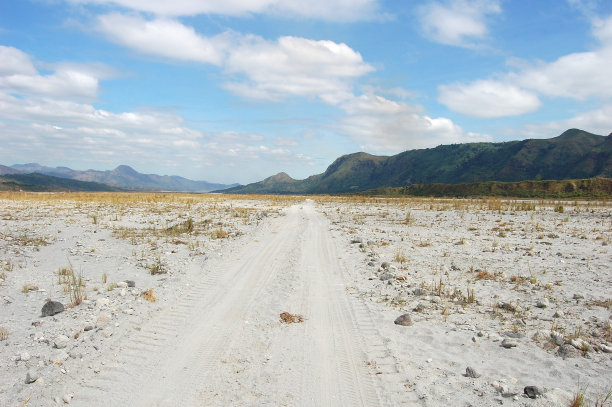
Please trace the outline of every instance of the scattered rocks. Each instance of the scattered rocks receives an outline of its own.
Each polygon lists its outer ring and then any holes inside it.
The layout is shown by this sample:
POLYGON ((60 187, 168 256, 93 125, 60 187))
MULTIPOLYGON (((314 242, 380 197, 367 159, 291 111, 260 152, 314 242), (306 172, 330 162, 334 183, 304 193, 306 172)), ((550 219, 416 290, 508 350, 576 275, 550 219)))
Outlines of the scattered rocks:
POLYGON ((47 301, 43 306, 41 312, 41 316, 44 317, 51 316, 55 315, 64 311, 64 307, 62 303, 55 301, 47 301))
POLYGON ((476 370, 471 367, 468 366, 466 369, 465 375, 463 376, 471 378, 477 378, 481 377, 481 374, 477 373, 476 370))
POLYGON ((541 390, 538 387, 534 386, 526 386, 523 391, 526 396, 532 399, 534 399, 542 395, 543 394, 541 390))
POLYGON ((509 338, 503 339, 501 346, 507 349, 513 348, 518 346, 518 342, 516 340, 509 338))
POLYGON ((58 349, 61 349, 66 348, 69 342, 69 338, 67 336, 63 335, 59 335, 54 341, 54 347, 58 349))
POLYGON ((413 323, 409 314, 407 313, 401 315, 394 320, 394 324, 404 326, 411 326, 413 323))

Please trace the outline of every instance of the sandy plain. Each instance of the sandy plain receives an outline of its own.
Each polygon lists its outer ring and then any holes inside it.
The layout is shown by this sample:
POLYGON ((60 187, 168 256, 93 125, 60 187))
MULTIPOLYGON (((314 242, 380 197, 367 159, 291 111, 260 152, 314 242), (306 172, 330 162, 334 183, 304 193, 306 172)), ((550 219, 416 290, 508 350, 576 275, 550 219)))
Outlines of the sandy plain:
POLYGON ((609 246, 612 235, 611 202, 527 201, 492 199, 457 200, 306 197, 247 197, 165 194, 11 194, 0 196, 0 406, 100 405, 167 406, 385 406, 406 405, 429 406, 569 406, 582 394, 585 405, 601 405, 612 388, 612 259, 609 246), (66 311, 42 318, 41 309, 49 299, 63 304, 66 311), (303 318, 287 325, 279 316, 284 311, 303 318), (406 314, 407 325, 394 324, 397 317, 406 314))

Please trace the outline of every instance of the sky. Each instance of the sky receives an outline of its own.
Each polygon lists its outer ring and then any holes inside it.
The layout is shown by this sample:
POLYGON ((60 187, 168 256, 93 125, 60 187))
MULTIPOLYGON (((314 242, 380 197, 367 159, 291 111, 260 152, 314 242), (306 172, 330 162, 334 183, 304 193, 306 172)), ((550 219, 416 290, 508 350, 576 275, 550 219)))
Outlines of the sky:
POLYGON ((0 0, 0 164, 30 163, 79 169, 109 170, 125 163, 140 172, 227 183, 252 183, 282 171, 299 180, 324 171, 338 156, 362 151, 383 156, 446 144, 483 141, 489 142, 554 137, 572 127, 603 135, 612 133, 612 2, 608 0, 306 0, 0 0))

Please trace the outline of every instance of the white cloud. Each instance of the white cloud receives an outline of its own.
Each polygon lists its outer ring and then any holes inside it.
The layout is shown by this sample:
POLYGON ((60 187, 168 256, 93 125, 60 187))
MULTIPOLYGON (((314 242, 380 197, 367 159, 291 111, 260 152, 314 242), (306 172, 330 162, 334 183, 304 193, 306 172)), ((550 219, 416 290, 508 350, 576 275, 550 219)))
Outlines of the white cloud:
POLYGON ((229 46, 227 35, 222 34, 214 37, 206 37, 198 35, 193 28, 184 25, 177 21, 168 19, 157 19, 149 21, 137 16, 128 16, 116 13, 99 16, 97 20, 96 29, 112 41, 142 53, 174 59, 199 62, 220 65, 229 46))
POLYGON ((378 12, 378 0, 312 0, 308 1, 298 0, 177 0, 170 1, 166 0, 68 0, 74 3, 105 4, 116 5, 130 9, 165 16, 187 16, 201 14, 213 14, 237 16, 243 16, 251 14, 267 14, 285 18, 308 18, 335 21, 345 21, 368 20, 382 17, 378 12))
POLYGON ((612 16, 605 19, 596 19, 593 23, 593 34, 600 42, 600 46, 591 51, 575 53, 562 56, 554 61, 533 63, 521 62, 517 71, 498 75, 498 79, 479 80, 466 84, 443 85, 439 87, 439 101, 454 111, 474 117, 497 117, 518 115, 534 111, 540 107, 539 96, 558 97, 583 101, 593 98, 608 100, 612 99, 612 76, 609 71, 612 64, 612 16))
POLYGON ((34 66, 29 56, 16 48, 0 46, 0 91, 14 94, 47 97, 55 97, 73 99, 92 99, 96 97, 98 90, 98 79, 88 73, 85 69, 81 69, 77 66, 60 65, 54 73, 47 75, 41 75, 34 66))
POLYGON ((248 81, 226 83, 226 88, 245 97, 257 99, 279 100, 289 96, 319 97, 328 103, 334 104, 343 99, 353 90, 351 81, 373 70, 371 66, 365 63, 360 55, 345 44, 340 44, 330 41, 318 41, 294 37, 282 37, 275 41, 267 41, 251 35, 229 52, 225 68, 229 74, 242 74, 248 81))
POLYGON ((481 80, 468 84, 443 85, 438 88, 439 95, 438 101, 454 111, 474 117, 489 118, 517 115, 535 111, 540 107, 541 103, 537 95, 511 84, 490 80, 481 80))
POLYGON ((233 78, 224 83, 224 87, 234 93, 246 98, 278 101, 292 96, 307 97, 319 97, 327 103, 334 104, 350 96, 353 80, 373 70, 372 66, 366 64, 360 54, 345 44, 331 41, 317 41, 303 38, 286 36, 273 42, 254 35, 242 35, 235 33, 226 33, 211 37, 199 35, 194 29, 174 20, 163 19, 147 20, 140 17, 111 14, 99 17, 97 29, 113 41, 142 53, 168 58, 221 65, 225 73, 233 78))
POLYGON ((423 114, 417 109, 405 103, 393 101, 371 93, 356 97, 342 104, 341 108, 348 114, 337 127, 338 131, 352 139, 360 145, 362 149, 369 151, 395 153, 409 149, 432 147, 442 144, 457 143, 475 141, 491 141, 489 136, 467 132, 447 118, 432 118, 423 114))
POLYGON ((443 3, 433 2, 419 8, 420 23, 424 34, 427 38, 440 43, 457 46, 470 47, 475 46, 488 35, 487 19, 490 15, 501 13, 501 8, 498 0, 450 0, 443 3))
MULTIPOLYGON (((548 138, 557 136, 569 128, 578 128, 592 133, 606 136, 612 133, 612 104, 607 104, 598 109, 581 113, 568 119, 553 122, 543 123, 532 123, 524 125, 519 131, 522 138, 548 138)), ((517 130, 512 128, 510 136, 516 137, 517 130)))

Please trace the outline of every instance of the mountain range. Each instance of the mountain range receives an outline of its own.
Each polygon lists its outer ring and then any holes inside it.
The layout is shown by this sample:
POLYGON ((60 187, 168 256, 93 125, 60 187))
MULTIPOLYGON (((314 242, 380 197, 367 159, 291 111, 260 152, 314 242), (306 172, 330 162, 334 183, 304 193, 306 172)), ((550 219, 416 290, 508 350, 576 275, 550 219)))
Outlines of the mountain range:
MULTIPOLYGON (((237 186, 238 184, 227 185, 202 181, 194 181, 183 177, 151 174, 143 174, 126 165, 121 165, 112 170, 101 171, 95 170, 78 171, 65 167, 48 167, 33 163, 28 164, 17 164, 9 167, 0 165, 0 176, 26 174, 41 174, 47 176, 107 185, 115 189, 136 190, 176 191, 193 192, 206 192, 214 190, 222 190, 229 187, 237 186)), ((48 180, 55 184, 58 180, 48 180)), ((40 177, 36 180, 41 182, 40 177)))
POLYGON ((549 139, 532 139, 495 143, 471 143, 444 145, 427 149, 409 150, 393 156, 377 156, 362 152, 341 156, 332 163, 324 173, 311 176, 303 180, 295 180, 285 173, 280 173, 256 183, 225 189, 224 193, 319 194, 350 193, 385 187, 402 187, 407 185, 440 183, 451 184, 497 181, 512 182, 541 179, 550 180, 578 179, 600 177, 612 178, 612 134, 606 136, 596 135, 577 129, 569 129, 559 136, 549 139))

